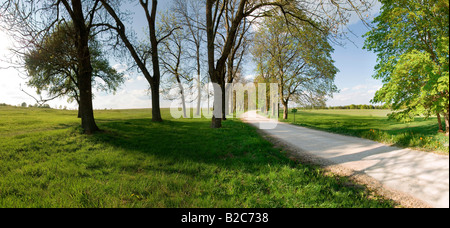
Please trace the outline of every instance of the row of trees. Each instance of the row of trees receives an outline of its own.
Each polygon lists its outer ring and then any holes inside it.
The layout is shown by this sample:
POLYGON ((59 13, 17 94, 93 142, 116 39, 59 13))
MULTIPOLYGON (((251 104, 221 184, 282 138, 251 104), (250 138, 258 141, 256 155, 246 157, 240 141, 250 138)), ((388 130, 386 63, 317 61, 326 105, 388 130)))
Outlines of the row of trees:
POLYGON ((340 110, 347 109, 357 109, 361 110, 372 109, 390 109, 390 106, 386 104, 382 105, 373 105, 361 104, 359 105, 353 104, 349 105, 333 106, 314 106, 310 105, 302 106, 303 109, 342 109, 340 110))
MULTIPOLYGON (((49 104, 37 104, 37 103, 33 105, 31 104, 28 105, 28 107, 26 102, 24 102, 22 103, 17 107, 23 107, 34 108, 32 107, 37 108, 45 108, 49 109, 51 108, 49 104)), ((60 109, 63 109, 62 105, 61 107, 60 105, 60 109)), ((68 107, 64 107, 64 110, 68 109, 66 108, 68 107)))
MULTIPOLYGON (((132 61, 132 67, 144 76, 149 84, 151 91, 153 121, 162 121, 160 110, 160 92, 163 73, 169 72, 178 83, 182 80, 196 81, 200 91, 201 78, 187 78, 182 66, 186 59, 182 53, 195 53, 196 70, 200 76, 202 52, 206 60, 207 78, 218 86, 214 86, 214 112, 211 127, 219 128, 225 116, 225 85, 236 80, 240 66, 244 60, 244 54, 249 51, 250 43, 247 36, 252 30, 261 32, 261 37, 274 35, 273 45, 277 45, 276 34, 285 37, 284 45, 289 46, 286 53, 282 55, 266 56, 267 51, 278 48, 262 50, 261 55, 255 55, 261 59, 260 71, 263 78, 267 75, 269 80, 292 82, 290 86, 280 88, 284 106, 293 97, 303 100, 309 97, 322 97, 336 90, 332 82, 336 71, 328 54, 333 50, 326 40, 339 35, 353 12, 361 16, 370 8, 373 1, 303 0, 191 0, 187 1, 175 0, 174 15, 163 17, 158 14, 158 0, 139 0, 127 2, 115 0, 30 0, 26 1, 14 0, 7 0, 0 4, 1 26, 14 36, 20 45, 15 52, 21 59, 31 77, 29 84, 35 86, 39 92, 43 90, 69 96, 78 102, 83 131, 89 134, 99 130, 95 122, 92 104, 94 86, 113 92, 123 81, 124 76, 110 67, 102 52, 105 48, 99 43, 111 45, 112 49, 121 50, 121 56, 132 61), (131 14, 123 9, 127 3, 139 8, 147 23, 146 36, 136 39, 134 28, 128 20, 131 14), (290 66, 277 63, 277 58, 284 58, 285 63, 296 62, 290 66), (279 30, 272 30, 264 24, 271 24, 279 30), (269 68, 262 69, 264 64, 270 64, 269 68)), ((278 52, 285 52, 280 46, 278 52)))
POLYGON ((254 42, 253 55, 258 64, 257 69, 259 74, 255 80, 260 83, 278 83, 279 87, 278 91, 281 103, 284 109, 283 119, 288 119, 288 107, 289 101, 294 101, 299 104, 304 105, 312 105, 314 106, 325 103, 325 98, 331 95, 338 90, 334 83, 335 76, 338 71, 330 55, 334 50, 328 42, 329 36, 327 28, 324 28, 322 24, 310 21, 301 21, 297 23, 295 27, 290 26, 286 26, 286 20, 291 20, 290 15, 275 15, 264 19, 263 25, 256 33, 254 42))

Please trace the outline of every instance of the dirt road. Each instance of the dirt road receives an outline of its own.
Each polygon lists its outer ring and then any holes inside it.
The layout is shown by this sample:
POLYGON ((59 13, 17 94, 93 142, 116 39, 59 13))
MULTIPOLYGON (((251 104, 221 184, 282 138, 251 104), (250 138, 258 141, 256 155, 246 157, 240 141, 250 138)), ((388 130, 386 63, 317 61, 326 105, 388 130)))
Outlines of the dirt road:
POLYGON ((449 156, 441 155, 413 150, 394 147, 369 140, 319 131, 283 123, 275 123, 264 117, 256 114, 254 111, 241 116, 242 120, 260 128, 263 133, 272 138, 278 140, 292 148, 301 156, 310 155, 328 163, 328 165, 336 165, 346 169, 351 170, 355 173, 364 174, 376 180, 383 186, 416 198, 432 207, 445 208, 449 208, 449 156))

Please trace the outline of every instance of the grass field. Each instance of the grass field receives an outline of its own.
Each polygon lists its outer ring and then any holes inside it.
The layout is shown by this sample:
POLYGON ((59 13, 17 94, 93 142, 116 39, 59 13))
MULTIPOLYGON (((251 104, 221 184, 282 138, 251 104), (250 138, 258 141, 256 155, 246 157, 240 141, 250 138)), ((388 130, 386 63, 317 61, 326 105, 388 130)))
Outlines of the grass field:
MULTIPOLYGON (((407 147, 427 151, 431 151, 443 154, 449 154, 448 150, 449 138, 443 134, 438 132, 437 118, 417 118, 414 122, 408 123, 404 123, 393 120, 389 120, 387 116, 390 112, 389 110, 358 110, 302 110, 295 114, 295 124, 306 127, 337 133, 365 138, 401 147, 407 147)), ((294 123, 294 114, 290 112, 287 120, 280 120, 285 122, 294 123)))
POLYGON ((270 207, 393 207, 392 203, 374 195, 363 188, 354 186, 345 178, 325 174, 320 168, 308 165, 299 164, 286 158, 285 154, 258 135, 255 129, 237 120, 225 120, 223 129, 210 129, 210 119, 171 119, 167 110, 163 110, 164 123, 152 123, 150 110, 128 110, 96 111, 97 124, 104 131, 90 136, 81 134, 76 111, 0 107, 0 207, 111 207, 115 208, 128 207, 211 207, 216 208, 227 207, 236 208, 270 207))

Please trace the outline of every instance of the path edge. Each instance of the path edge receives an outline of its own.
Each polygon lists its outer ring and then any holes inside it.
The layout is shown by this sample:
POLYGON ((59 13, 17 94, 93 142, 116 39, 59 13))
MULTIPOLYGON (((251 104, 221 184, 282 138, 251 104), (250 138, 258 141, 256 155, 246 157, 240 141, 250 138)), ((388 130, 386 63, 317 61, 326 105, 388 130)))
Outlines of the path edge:
POLYGON ((371 192, 377 195, 393 201, 396 205, 396 207, 411 208, 433 208, 431 205, 406 193, 393 189, 383 184, 379 181, 363 172, 350 169, 324 158, 317 156, 299 148, 277 137, 269 135, 269 134, 242 118, 241 121, 255 128, 258 133, 266 140, 273 144, 274 147, 282 149, 287 153, 286 156, 290 159, 303 164, 317 165, 325 171, 341 177, 345 177, 356 184, 364 186, 371 192))

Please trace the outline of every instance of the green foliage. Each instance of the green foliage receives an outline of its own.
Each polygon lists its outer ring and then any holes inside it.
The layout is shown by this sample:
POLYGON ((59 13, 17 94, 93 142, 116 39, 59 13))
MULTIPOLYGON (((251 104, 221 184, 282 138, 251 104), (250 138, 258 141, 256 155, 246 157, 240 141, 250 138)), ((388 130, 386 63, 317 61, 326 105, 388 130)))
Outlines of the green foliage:
MULTIPOLYGON (((28 85, 37 89, 39 95, 43 91, 47 91, 51 97, 55 97, 66 96, 70 102, 75 101, 79 101, 78 69, 77 50, 75 44, 77 42, 75 32, 72 27, 72 23, 61 23, 56 26, 54 31, 47 37, 34 46, 24 57, 25 66, 29 77, 28 85)), ((99 90, 107 92, 115 92, 124 81, 123 73, 119 73, 109 65, 109 61, 103 56, 101 44, 92 37, 89 42, 93 77, 92 84, 99 90)))
POLYGON ((449 106, 449 26, 449 13, 448 2, 437 0, 420 1, 416 0, 382 0, 383 6, 380 14, 374 21, 376 28, 365 35, 367 39, 364 47, 378 54, 375 78, 382 79, 384 85, 376 94, 372 102, 381 102, 391 105, 394 110, 399 111, 393 113, 391 117, 399 120, 412 121, 416 115, 424 115, 429 116, 441 111, 448 114, 449 106))
POLYGON ((164 123, 151 122, 151 110, 120 110, 96 112, 97 121, 103 131, 90 136, 82 134, 74 111, 0 107, 0 193, 0 207, 106 207, 121 208, 166 207, 181 208, 188 207, 217 208, 226 207, 263 208, 283 207, 393 207, 389 201, 369 196, 369 192, 361 188, 351 187, 347 179, 327 176, 317 167, 297 163, 287 158, 284 153, 262 138, 253 127, 239 121, 231 120, 225 121, 223 129, 211 129, 209 119, 171 119, 169 110, 162 110, 164 123))
POLYGON ((334 65, 331 54, 334 50, 328 41, 328 33, 319 29, 304 21, 294 25, 290 24, 286 24, 286 17, 290 15, 279 15, 270 17, 264 18, 264 22, 256 33, 254 42, 253 55, 257 64, 257 70, 259 74, 255 80, 256 82, 279 83, 280 97, 284 103, 293 100, 302 105, 317 104, 325 104, 325 97, 332 94, 338 90, 333 81, 338 70, 334 65))

